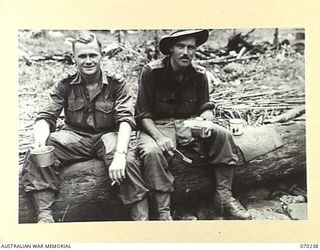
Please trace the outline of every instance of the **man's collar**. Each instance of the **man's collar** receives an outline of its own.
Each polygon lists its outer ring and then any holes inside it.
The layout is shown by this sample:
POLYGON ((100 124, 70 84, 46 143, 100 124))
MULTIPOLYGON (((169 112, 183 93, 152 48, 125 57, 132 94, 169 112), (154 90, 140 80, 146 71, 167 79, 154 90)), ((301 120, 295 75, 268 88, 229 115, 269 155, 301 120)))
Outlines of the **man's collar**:
POLYGON ((108 83, 107 76, 106 72, 102 72, 102 83, 107 85, 108 83))
MULTIPOLYGON (((76 74, 76 77, 69 83, 72 84, 81 84, 82 80, 82 78, 80 73, 79 70, 76 74)), ((101 71, 102 77, 102 81, 101 81, 102 83, 107 85, 108 84, 107 75, 106 73, 101 71)))

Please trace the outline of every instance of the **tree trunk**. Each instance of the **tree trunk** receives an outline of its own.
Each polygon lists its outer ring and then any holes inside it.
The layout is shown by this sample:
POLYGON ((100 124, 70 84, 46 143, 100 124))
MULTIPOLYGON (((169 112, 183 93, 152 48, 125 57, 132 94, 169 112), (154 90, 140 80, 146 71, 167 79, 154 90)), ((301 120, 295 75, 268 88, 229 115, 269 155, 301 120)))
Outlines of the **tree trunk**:
MULTIPOLYGON (((105 166, 100 160, 91 160, 86 162, 78 163, 63 168, 60 175, 61 181, 61 188, 54 206, 54 216, 56 221, 90 221, 113 220, 128 220, 126 209, 122 207, 117 197, 117 186, 111 187, 105 166)), ((292 122, 285 125, 277 125, 275 128, 280 135, 284 145, 273 151, 239 166, 236 170, 234 180, 234 186, 242 186, 264 181, 272 180, 296 174, 305 174, 306 168, 305 122, 292 122)), ((172 172, 175 177, 175 191, 173 197, 173 204, 179 204, 185 202, 192 193, 200 196, 212 193, 214 184, 212 180, 208 165, 204 164, 199 160, 195 160, 192 164, 187 164, 178 158, 174 157, 172 161, 172 172)), ((34 222, 36 217, 35 213, 27 196, 20 186, 19 205, 19 223, 25 223, 34 222)), ((198 158, 193 154, 183 152, 187 156, 193 159, 198 158)))

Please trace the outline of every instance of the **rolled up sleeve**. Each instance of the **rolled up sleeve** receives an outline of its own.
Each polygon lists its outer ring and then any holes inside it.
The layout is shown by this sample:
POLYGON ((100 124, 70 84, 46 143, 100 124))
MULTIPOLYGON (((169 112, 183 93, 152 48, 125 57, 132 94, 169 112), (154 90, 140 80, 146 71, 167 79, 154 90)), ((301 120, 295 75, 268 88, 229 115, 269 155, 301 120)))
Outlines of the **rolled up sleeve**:
POLYGON ((125 122, 129 123, 133 130, 134 128, 135 130, 136 123, 135 125, 134 113, 133 102, 133 98, 129 90, 128 85, 124 82, 119 84, 120 85, 116 92, 115 111, 115 120, 118 126, 121 122, 125 122))
POLYGON ((138 92, 136 105, 135 110, 135 117, 137 121, 137 123, 140 123, 142 119, 147 118, 153 118, 151 110, 152 110, 154 95, 153 82, 152 78, 151 71, 146 65, 142 70, 139 77, 138 84, 138 92))
POLYGON ((56 130, 56 122, 62 110, 65 106, 65 98, 66 84, 63 84, 60 80, 53 88, 50 92, 49 95, 49 101, 47 105, 39 112, 36 118, 36 121, 44 119, 45 120, 49 123, 50 127, 50 131, 53 132, 56 130))

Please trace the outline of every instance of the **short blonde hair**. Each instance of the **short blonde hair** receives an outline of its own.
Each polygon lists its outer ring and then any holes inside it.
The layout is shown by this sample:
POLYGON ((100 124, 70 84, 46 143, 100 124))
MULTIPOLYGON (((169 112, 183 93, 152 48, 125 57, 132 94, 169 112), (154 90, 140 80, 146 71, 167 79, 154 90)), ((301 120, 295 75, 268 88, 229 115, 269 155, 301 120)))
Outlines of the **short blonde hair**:
POLYGON ((82 32, 77 35, 77 38, 72 41, 72 45, 73 53, 75 50, 75 43, 82 43, 87 44, 91 42, 96 41, 98 45, 100 51, 102 50, 102 46, 101 43, 98 38, 94 33, 88 32, 82 32))

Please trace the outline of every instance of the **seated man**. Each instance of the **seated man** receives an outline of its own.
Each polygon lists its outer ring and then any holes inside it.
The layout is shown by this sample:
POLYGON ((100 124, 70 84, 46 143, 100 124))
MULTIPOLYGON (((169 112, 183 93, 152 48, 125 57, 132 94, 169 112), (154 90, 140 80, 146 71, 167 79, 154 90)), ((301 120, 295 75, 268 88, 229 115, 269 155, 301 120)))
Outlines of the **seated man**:
POLYGON ((208 38, 208 30, 179 30, 161 38, 159 45, 160 51, 168 57, 151 62, 143 67, 139 80, 139 89, 136 107, 137 122, 142 131, 139 136, 137 145, 144 165, 144 179, 147 187, 154 196, 160 220, 172 220, 170 212, 170 196, 174 189, 173 184, 174 179, 169 170, 168 159, 176 147, 183 146, 197 152, 208 159, 214 173, 216 186, 215 191, 215 199, 217 210, 221 216, 230 215, 237 219, 251 219, 250 214, 244 208, 232 195, 231 187, 234 170, 238 161, 237 148, 229 131, 217 125, 202 137, 192 137, 190 129, 183 126, 183 120, 197 116, 210 121, 214 119, 212 111, 214 105, 209 100, 208 83, 204 68, 192 65, 192 60, 198 46, 206 42, 208 38))
MULTIPOLYGON (((45 145, 51 145, 55 147, 55 158, 63 164, 78 161, 82 161, 97 157, 103 160, 109 172, 110 179, 120 185, 120 198, 125 205, 132 205, 132 219, 136 220, 145 219, 140 216, 138 207, 148 190, 144 187, 139 168, 135 162, 133 155, 128 153, 128 145, 132 128, 135 124, 133 114, 132 98, 129 93, 128 87, 124 81, 109 75, 101 70, 100 64, 102 56, 100 42, 93 33, 80 33, 73 43, 73 50, 74 58, 77 69, 74 73, 69 74, 56 84, 50 94, 50 103, 38 114, 34 127, 34 148, 41 147, 45 145), (64 108, 65 115, 65 125, 59 132, 55 132, 57 119, 64 108)), ((52 166, 44 168, 38 167, 29 153, 24 164, 22 181, 25 191, 30 193, 37 212, 37 222, 42 223, 54 222, 52 214, 52 205, 55 199, 55 195, 59 188, 57 172, 60 167, 52 166)))

